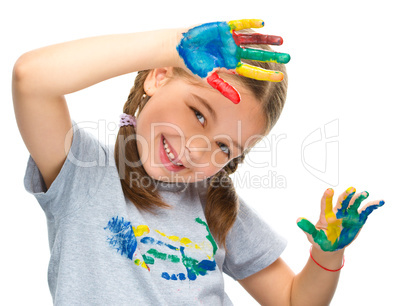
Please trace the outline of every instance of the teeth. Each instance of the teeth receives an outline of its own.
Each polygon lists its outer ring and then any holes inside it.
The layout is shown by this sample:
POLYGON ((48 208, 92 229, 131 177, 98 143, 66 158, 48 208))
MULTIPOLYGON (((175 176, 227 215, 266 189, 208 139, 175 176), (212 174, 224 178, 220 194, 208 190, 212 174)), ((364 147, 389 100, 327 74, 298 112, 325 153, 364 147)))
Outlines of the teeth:
POLYGON ((184 165, 178 162, 173 162, 174 157, 175 157, 173 153, 172 154, 168 146, 165 141, 165 138, 163 141, 165 152, 166 150, 167 155, 172 163, 179 166, 183 166, 184 165))

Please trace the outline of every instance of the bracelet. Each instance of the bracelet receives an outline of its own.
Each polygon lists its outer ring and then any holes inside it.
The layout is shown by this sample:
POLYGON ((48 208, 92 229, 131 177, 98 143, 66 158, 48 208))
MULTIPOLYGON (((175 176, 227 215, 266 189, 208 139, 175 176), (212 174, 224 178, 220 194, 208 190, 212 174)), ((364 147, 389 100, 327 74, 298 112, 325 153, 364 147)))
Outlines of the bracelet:
POLYGON ((331 272, 335 272, 340 271, 344 266, 345 262, 345 258, 343 255, 343 261, 342 266, 338 269, 334 270, 328 269, 320 265, 312 256, 312 247, 314 246, 311 246, 310 251, 310 256, 313 261, 320 267, 325 270, 331 272))

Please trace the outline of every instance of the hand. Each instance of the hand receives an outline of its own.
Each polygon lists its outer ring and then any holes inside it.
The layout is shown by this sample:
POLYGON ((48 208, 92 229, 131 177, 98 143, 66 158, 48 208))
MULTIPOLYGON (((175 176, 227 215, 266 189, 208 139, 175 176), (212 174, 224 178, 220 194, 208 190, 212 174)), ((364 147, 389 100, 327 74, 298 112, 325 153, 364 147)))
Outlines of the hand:
POLYGON ((298 219, 297 224, 307 235, 310 242, 317 245, 324 251, 334 251, 342 249, 351 243, 356 237, 372 211, 384 205, 384 201, 373 201, 366 204, 363 208, 358 211, 361 202, 367 198, 369 194, 365 191, 355 195, 355 188, 351 187, 339 196, 335 209, 333 209, 332 200, 334 193, 333 189, 327 189, 322 198, 321 203, 321 212, 319 220, 315 227, 310 221, 303 218, 298 219))
POLYGON ((253 79, 277 82, 283 81, 283 73, 279 71, 270 71, 257 67, 242 63, 240 59, 247 59, 267 62, 288 63, 290 59, 289 54, 256 49, 248 49, 238 46, 246 44, 264 44, 281 45, 283 41, 281 37, 276 36, 264 35, 256 33, 238 34, 234 31, 250 28, 259 28, 264 26, 264 21, 256 19, 245 19, 226 22, 216 22, 204 24, 193 28, 183 34, 183 37, 177 47, 177 51, 187 67, 193 73, 204 79, 208 76, 207 80, 210 85, 218 90, 224 95, 236 103, 240 102, 240 97, 235 89, 219 77, 215 70, 224 68, 230 71, 253 79))

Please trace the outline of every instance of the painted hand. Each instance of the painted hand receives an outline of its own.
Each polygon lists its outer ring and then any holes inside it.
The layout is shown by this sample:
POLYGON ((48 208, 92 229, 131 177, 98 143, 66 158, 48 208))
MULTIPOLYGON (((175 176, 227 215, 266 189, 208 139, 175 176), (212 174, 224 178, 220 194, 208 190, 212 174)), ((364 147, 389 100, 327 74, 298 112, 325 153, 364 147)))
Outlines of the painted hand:
POLYGON ((339 196, 335 209, 333 209, 332 200, 334 193, 333 189, 327 189, 322 198, 321 203, 321 212, 319 220, 315 227, 310 221, 303 218, 298 219, 297 224, 307 235, 310 242, 319 246, 324 251, 334 251, 342 249, 351 243, 356 237, 372 211, 384 205, 384 201, 373 201, 366 204, 363 208, 358 210, 360 203, 368 197, 367 191, 355 195, 356 189, 350 186, 344 193, 339 196))
POLYGON ((177 47, 177 51, 187 67, 191 72, 203 78, 207 78, 208 83, 214 88, 218 90, 226 97, 235 103, 240 103, 240 97, 236 89, 221 79, 216 72, 216 69, 226 69, 232 72, 251 78, 259 80, 278 82, 283 80, 283 73, 279 71, 272 71, 249 65, 241 62, 242 59, 257 60, 257 61, 266 62, 288 63, 290 59, 289 54, 273 52, 257 49, 249 49, 239 46, 249 44, 262 44, 281 45, 283 41, 281 37, 277 36, 264 35, 257 33, 238 34, 234 31, 251 28, 260 28, 264 26, 264 21, 257 19, 245 19, 226 22, 218 22, 208 23, 195 27, 184 33, 182 38, 177 47))

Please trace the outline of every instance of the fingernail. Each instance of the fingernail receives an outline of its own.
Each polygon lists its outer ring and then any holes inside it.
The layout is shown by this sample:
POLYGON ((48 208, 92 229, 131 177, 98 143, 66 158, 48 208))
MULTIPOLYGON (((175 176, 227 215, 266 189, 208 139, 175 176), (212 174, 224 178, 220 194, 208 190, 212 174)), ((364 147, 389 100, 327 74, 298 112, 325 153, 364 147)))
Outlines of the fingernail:
POLYGON ((333 189, 332 188, 328 188, 326 191, 326 193, 329 197, 330 196, 333 194, 333 189))
POLYGON ((345 191, 350 194, 351 193, 356 192, 356 189, 354 187, 350 187, 345 191))
POLYGON ((367 198, 369 195, 370 194, 366 191, 365 191, 362 193, 363 195, 364 196, 367 198), (365 194, 364 195, 364 193, 365 193, 365 194))

